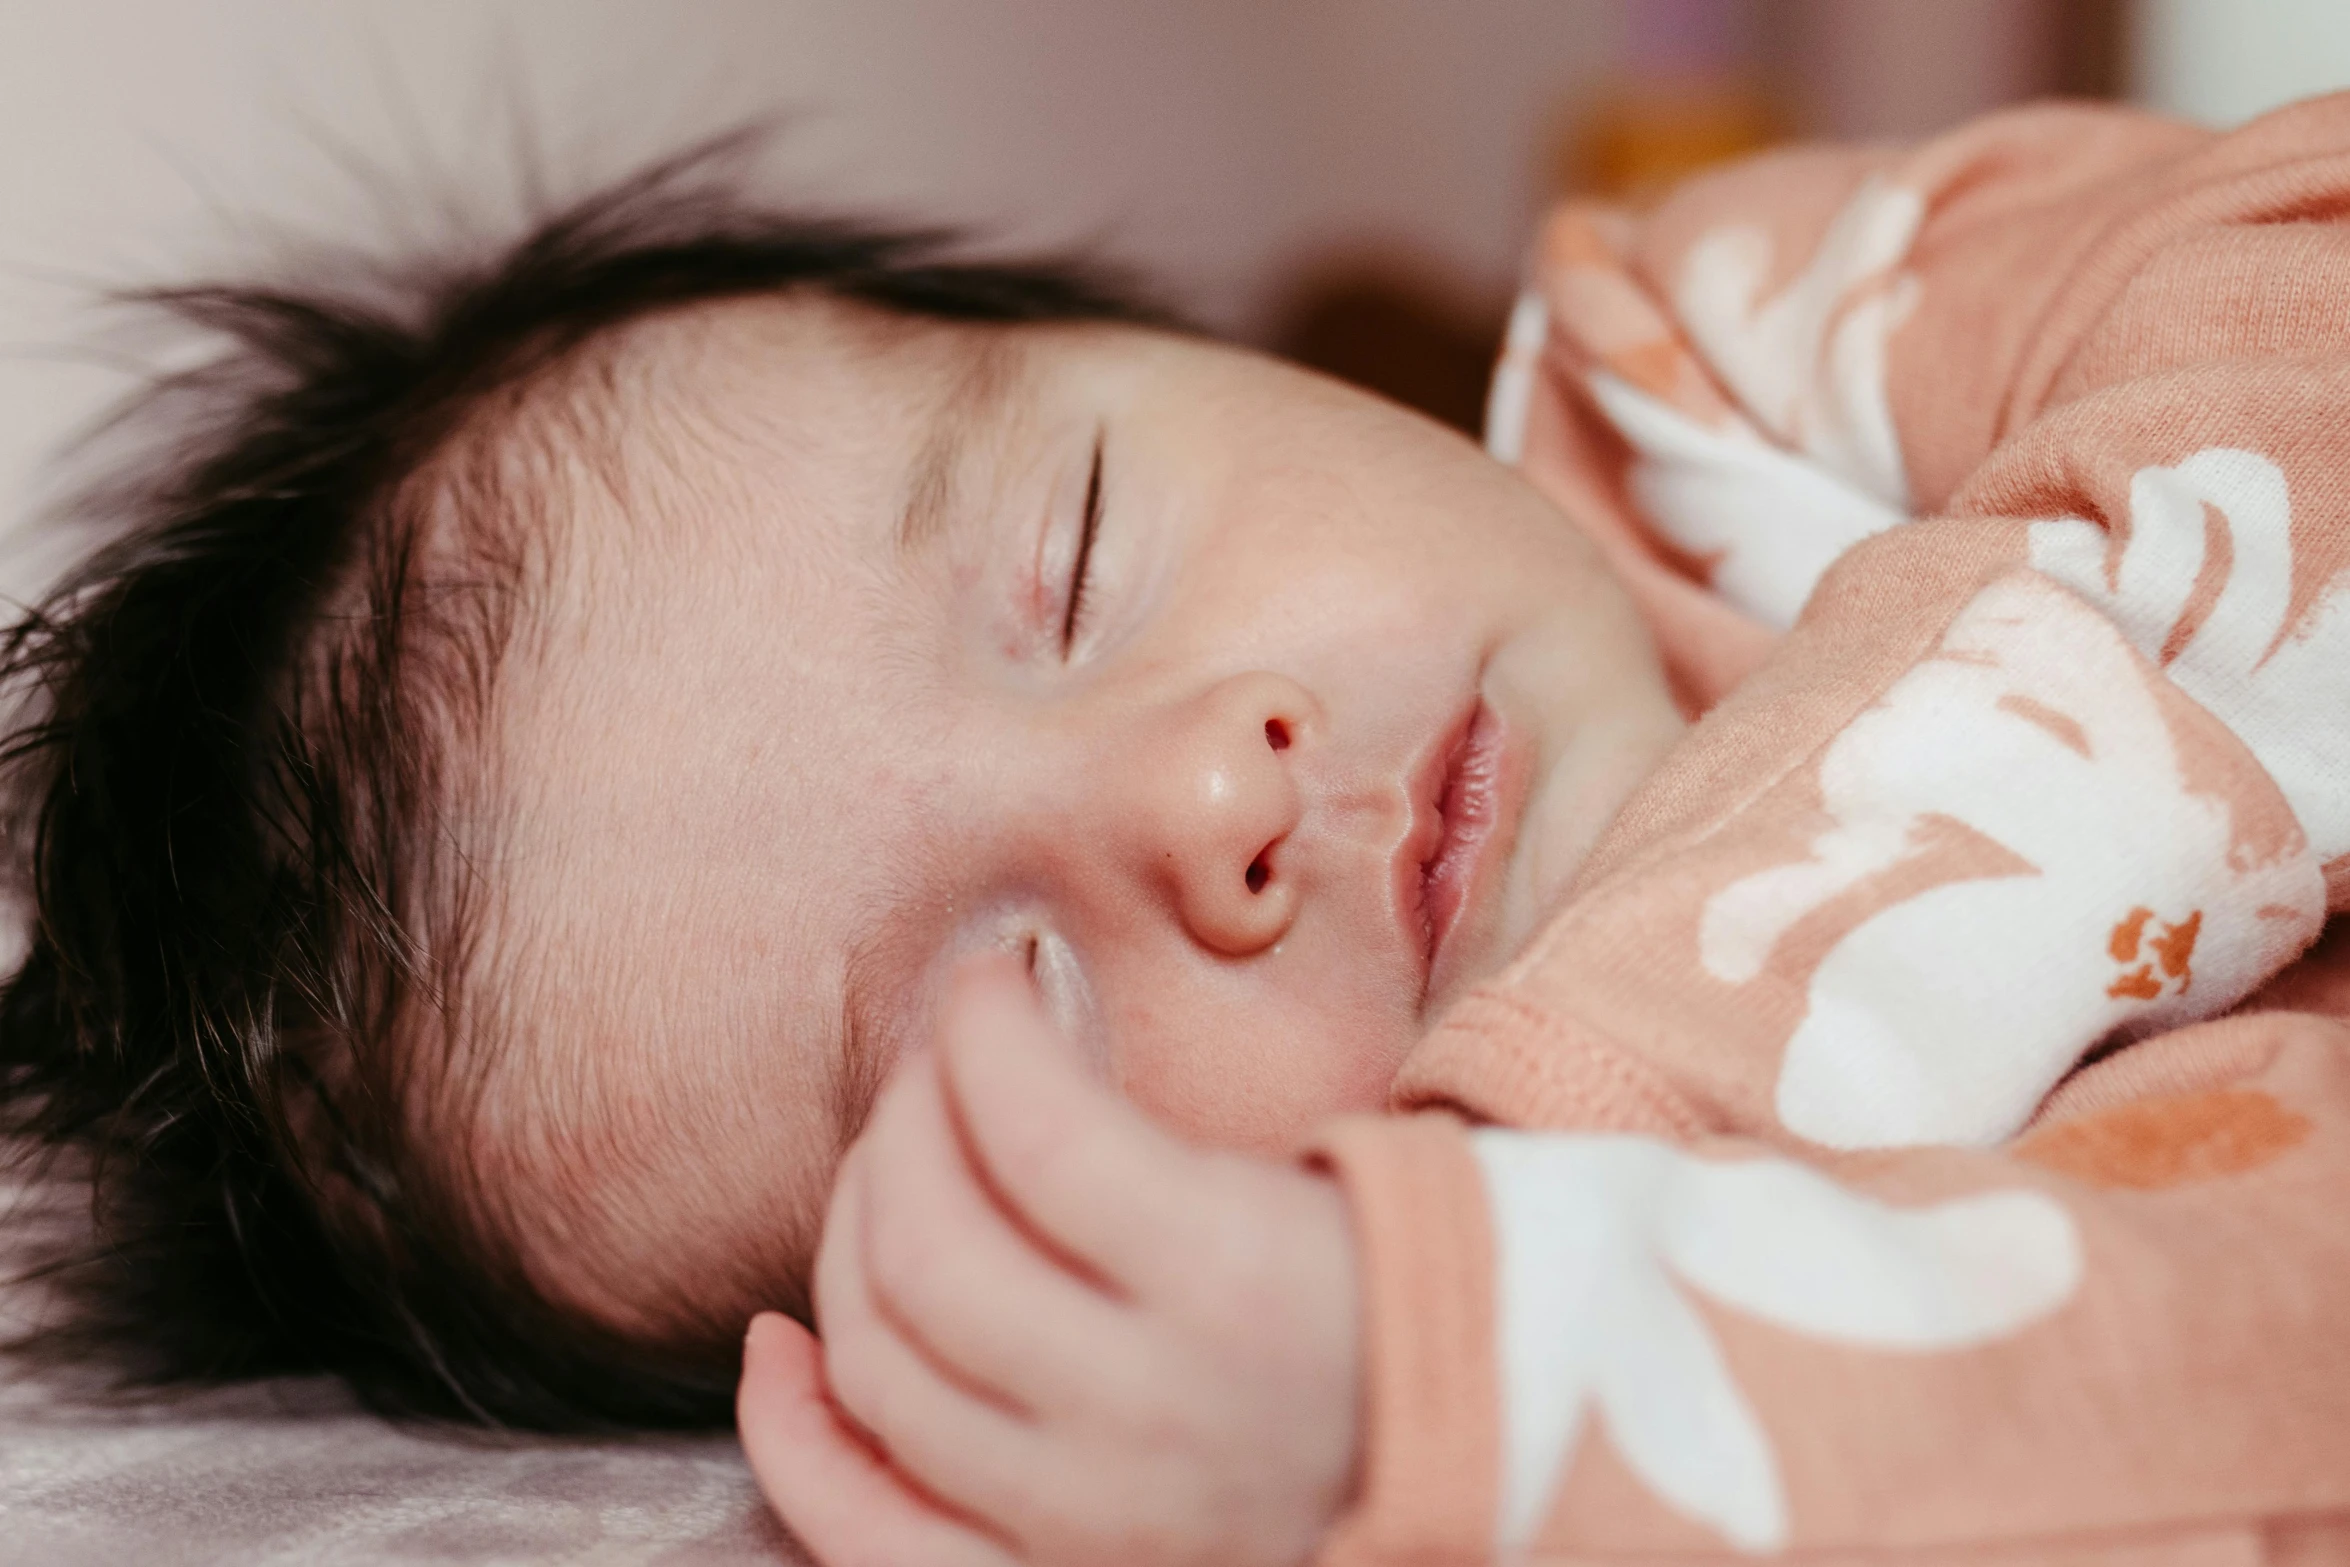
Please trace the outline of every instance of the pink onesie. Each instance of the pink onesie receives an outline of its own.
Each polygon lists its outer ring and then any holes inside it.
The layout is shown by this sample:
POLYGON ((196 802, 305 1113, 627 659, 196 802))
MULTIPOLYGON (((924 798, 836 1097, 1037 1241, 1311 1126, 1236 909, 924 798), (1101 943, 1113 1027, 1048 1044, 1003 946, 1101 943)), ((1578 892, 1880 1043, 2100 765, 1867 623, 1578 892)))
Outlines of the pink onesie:
POLYGON ((1446 1015, 1406 1062, 1390 1116, 1335 1122, 1319 1146, 1350 1192, 1365 1260, 1369 1398, 1362 1495, 1323 1556, 1336 1564, 1720 1560, 2213 1564, 2350 1560, 2350 939, 2319 939, 2350 885, 2350 94, 2216 135, 2120 111, 2050 106, 1994 117, 1915 149, 1791 151, 1694 182, 1644 214, 1571 206, 1550 220, 1496 380, 1490 439, 1600 541, 1643 605, 1697 728, 1628 806, 1530 948, 1446 1015))

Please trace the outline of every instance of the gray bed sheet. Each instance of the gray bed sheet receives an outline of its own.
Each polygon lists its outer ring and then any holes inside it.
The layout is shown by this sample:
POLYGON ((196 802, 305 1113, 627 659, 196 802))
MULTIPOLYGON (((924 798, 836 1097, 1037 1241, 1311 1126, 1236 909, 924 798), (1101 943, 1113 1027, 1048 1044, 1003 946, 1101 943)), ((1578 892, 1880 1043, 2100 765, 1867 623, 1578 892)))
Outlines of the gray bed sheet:
POLYGON ((727 1435, 574 1442, 399 1428, 363 1412, 335 1385, 291 1380, 119 1403, 0 1363, 0 1563, 16 1567, 352 1567, 356 1564, 593 1564, 597 1567, 754 1567, 804 1562, 759 1500, 737 1446, 727 1435))

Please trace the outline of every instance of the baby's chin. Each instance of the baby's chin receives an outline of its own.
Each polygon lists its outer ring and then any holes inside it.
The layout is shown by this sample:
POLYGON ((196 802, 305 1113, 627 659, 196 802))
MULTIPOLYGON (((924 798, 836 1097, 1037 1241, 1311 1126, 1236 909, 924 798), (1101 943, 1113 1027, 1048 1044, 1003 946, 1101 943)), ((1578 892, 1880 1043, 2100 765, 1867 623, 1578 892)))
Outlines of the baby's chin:
POLYGON ((1516 820, 1505 874, 1485 934, 1482 973, 1491 974, 1514 960, 1574 891, 1584 866, 1626 804, 1686 731, 1646 628, 1596 559, 1570 601, 1518 628, 1494 649, 1481 683, 1487 702, 1521 734, 1530 775, 1516 820))
POLYGON ((1588 716, 1571 727, 1549 756, 1541 758, 1527 793, 1504 877, 1481 935, 1481 962, 1454 987, 1455 994, 1513 962, 1576 890, 1581 873, 1612 824, 1686 728, 1670 707, 1641 704, 1588 716))
POLYGON ((1573 893, 1584 869, 1627 804, 1653 774, 1687 727, 1679 715, 1669 709, 1616 713, 1582 727, 1555 772, 1541 825, 1540 859, 1529 866, 1527 892, 1530 921, 1537 925, 1573 893))

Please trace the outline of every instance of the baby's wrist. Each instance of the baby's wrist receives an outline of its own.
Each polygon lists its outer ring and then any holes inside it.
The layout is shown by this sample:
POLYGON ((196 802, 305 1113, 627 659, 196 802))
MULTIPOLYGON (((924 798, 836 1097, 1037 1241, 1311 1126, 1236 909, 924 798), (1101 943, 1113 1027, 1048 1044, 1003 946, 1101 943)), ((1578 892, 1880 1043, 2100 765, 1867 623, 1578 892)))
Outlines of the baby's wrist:
POLYGON ((1324 1349, 1329 1382, 1320 1424, 1332 1439, 1322 1458, 1318 1528, 1325 1532, 1354 1507, 1361 1488, 1366 1376, 1362 1314, 1363 1289, 1350 1204, 1343 1184, 1327 1168, 1310 1168, 1309 1202, 1319 1213, 1309 1228, 1318 1257, 1310 1266, 1317 1282, 1311 1289, 1316 1303, 1307 1331, 1324 1349))

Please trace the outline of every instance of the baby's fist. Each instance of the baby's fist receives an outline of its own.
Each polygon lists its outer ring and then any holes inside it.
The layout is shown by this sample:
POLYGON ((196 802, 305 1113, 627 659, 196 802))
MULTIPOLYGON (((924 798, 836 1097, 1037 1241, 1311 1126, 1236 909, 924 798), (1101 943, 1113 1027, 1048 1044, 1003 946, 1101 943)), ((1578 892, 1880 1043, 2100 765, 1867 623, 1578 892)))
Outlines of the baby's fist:
MULTIPOLYGON (((1016 966, 986 964, 958 975, 938 1045, 895 1080, 843 1172, 818 1265, 817 1295, 831 1393, 909 1482, 906 1505, 929 1507, 930 1521, 892 1539, 970 1537, 938 1562, 983 1561, 998 1549, 1038 1567, 1292 1567, 1308 1558, 1354 1483, 1359 1369, 1355 1259, 1345 1200, 1333 1182, 1281 1163, 1188 1148, 1094 1080, 1040 1012, 1016 966)), ((803 1535, 822 1533, 797 1516, 762 1464, 761 1477, 803 1535)))

